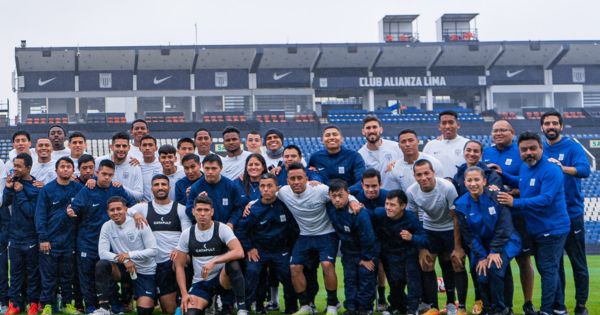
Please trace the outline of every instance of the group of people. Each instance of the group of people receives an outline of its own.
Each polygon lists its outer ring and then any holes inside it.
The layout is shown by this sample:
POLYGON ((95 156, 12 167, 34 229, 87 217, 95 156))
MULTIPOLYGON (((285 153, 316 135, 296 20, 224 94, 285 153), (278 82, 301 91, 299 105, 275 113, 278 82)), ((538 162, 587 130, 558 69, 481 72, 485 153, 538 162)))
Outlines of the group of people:
POLYGON ((563 121, 559 112, 548 112, 541 117, 542 138, 532 131, 516 135, 509 121, 501 120, 492 124, 493 147, 458 135, 460 124, 457 112, 449 111, 439 113, 439 138, 427 142, 420 153, 418 132, 408 129, 400 131, 397 142, 383 139, 383 125, 376 116, 366 116, 361 129, 367 143, 357 152, 344 147, 342 130, 334 125, 324 127, 322 135, 323 148, 304 160, 302 150, 294 144, 284 146, 284 133, 276 129, 247 133, 244 147, 240 131, 232 126, 222 130, 225 157, 211 152, 213 134, 200 127, 191 138, 180 138, 176 147, 166 144, 160 146, 144 120, 134 120, 129 131, 113 135, 108 156, 94 157, 86 152, 86 136, 79 132, 68 133, 62 126, 51 126, 47 137, 37 138, 33 150, 29 132, 14 132, 9 160, 0 166, 2 201, 0 212, 0 299, 4 313, 52 314, 60 309, 64 313, 116 314, 130 311, 133 298, 138 314, 150 315, 158 304, 164 313, 203 314, 216 303, 224 314, 279 310, 279 284, 283 285, 283 312, 296 315, 314 315, 318 290, 317 269, 321 266, 326 294, 326 315, 339 313, 337 262, 340 251, 344 286, 344 307, 348 315, 366 315, 375 310, 395 314, 440 314, 436 260, 440 267, 446 295, 445 313, 466 315, 469 277, 475 290, 472 314, 513 314, 513 281, 510 262, 515 257, 520 270, 525 314, 566 314, 563 251, 569 256, 573 270, 576 296, 575 315, 585 315, 589 284, 585 250, 584 211, 581 179, 590 175, 590 166, 581 144, 563 135, 563 121), (541 304, 537 313, 532 303, 534 278, 532 255, 541 279, 541 304))

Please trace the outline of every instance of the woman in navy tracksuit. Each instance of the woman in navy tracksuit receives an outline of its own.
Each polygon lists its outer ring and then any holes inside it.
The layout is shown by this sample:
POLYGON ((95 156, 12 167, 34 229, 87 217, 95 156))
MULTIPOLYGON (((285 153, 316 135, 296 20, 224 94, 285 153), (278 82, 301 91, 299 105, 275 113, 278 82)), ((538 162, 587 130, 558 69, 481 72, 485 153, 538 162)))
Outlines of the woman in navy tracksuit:
POLYGON ((468 167, 465 173, 465 185, 469 192, 455 201, 455 211, 458 217, 462 236, 470 250, 471 259, 477 275, 477 280, 482 296, 485 309, 483 314, 510 314, 512 303, 512 278, 510 268, 510 260, 520 252, 521 242, 520 237, 513 227, 510 210, 498 203, 495 197, 495 193, 486 189, 487 183, 484 172, 480 167, 468 167))

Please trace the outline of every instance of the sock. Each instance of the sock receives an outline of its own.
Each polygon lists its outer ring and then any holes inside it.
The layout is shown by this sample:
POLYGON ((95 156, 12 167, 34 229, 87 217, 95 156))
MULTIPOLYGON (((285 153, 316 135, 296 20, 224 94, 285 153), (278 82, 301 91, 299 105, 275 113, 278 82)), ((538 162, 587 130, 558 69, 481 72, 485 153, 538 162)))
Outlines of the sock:
POLYGON ((423 286, 423 302, 429 304, 431 307, 439 309, 437 298, 437 281, 435 273, 433 272, 422 272, 423 286))
MULTIPOLYGON (((97 295, 97 299, 100 301, 109 301, 111 296, 112 284, 113 284, 112 277, 105 275, 110 275, 112 271, 112 262, 105 260, 100 260, 96 263, 95 270, 95 283, 97 295)), ((107 309, 111 309, 108 306, 107 309)))
POLYGON ((298 298, 301 306, 305 306, 310 304, 311 300, 306 291, 302 291, 304 292, 297 293, 298 298))
POLYGON ((386 304, 385 290, 385 286, 378 286, 377 290, 378 294, 378 304, 386 304))
POLYGON ((466 271, 461 271, 463 272, 457 272, 454 274, 455 278, 456 290, 458 298, 459 304, 459 308, 465 309, 466 307, 466 303, 468 287, 468 277, 466 271))
POLYGON ((278 305, 279 303, 279 287, 277 286, 271 286, 270 289, 271 297, 271 301, 273 305, 278 305))
POLYGON ((232 290, 236 298, 237 306, 239 310, 247 310, 247 307, 245 303, 245 281, 239 263, 236 261, 231 261, 225 265, 226 272, 230 279, 232 287, 232 290))
MULTIPOLYGON (((446 298, 447 296, 446 304, 452 304, 456 301, 455 286, 455 276, 451 261, 449 260, 444 261, 440 259, 440 266, 442 270, 442 275, 446 291, 446 298)), ((437 284, 437 279, 436 282, 437 284)))
POLYGON ((188 309, 185 313, 185 315, 203 315, 205 314, 205 310, 203 309, 192 308, 188 308, 188 309))
POLYGON ((154 308, 148 308, 137 306, 137 314, 142 315, 152 315, 154 308))
POLYGON ((330 306, 338 306, 336 305, 340 302, 339 301, 337 297, 337 290, 326 290, 327 292, 327 305, 330 306))

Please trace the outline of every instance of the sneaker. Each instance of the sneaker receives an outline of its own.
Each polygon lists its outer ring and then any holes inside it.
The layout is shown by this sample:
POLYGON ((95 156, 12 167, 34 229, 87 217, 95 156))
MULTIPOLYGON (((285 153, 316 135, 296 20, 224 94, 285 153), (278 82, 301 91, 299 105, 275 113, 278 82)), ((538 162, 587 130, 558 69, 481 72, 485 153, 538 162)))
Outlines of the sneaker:
POLYGON ((81 314, 80 312, 73 304, 69 303, 64 306, 61 311, 62 313, 70 315, 76 315, 81 314))
POLYGON ((300 309, 296 312, 291 315, 313 315, 313 309, 308 305, 304 305, 300 307, 300 309))
POLYGON ((249 312, 246 310, 238 310, 237 313, 237 315, 249 315, 249 312))
POLYGON ((575 311, 574 309, 574 314, 577 315, 589 315, 589 313, 588 309, 584 306, 576 306, 575 311))
POLYGON ((553 310, 553 314, 556 315, 567 315, 569 314, 567 310, 553 310))
POLYGON ((48 304, 45 304, 41 314, 44 315, 52 315, 53 313, 52 305, 48 304))
POLYGON ((327 308, 325 314, 326 315, 337 315, 338 311, 337 313, 338 309, 337 306, 327 306, 327 308))
POLYGON ((85 307, 85 314, 93 314, 96 310, 96 308, 92 305, 85 307))
POLYGON ((113 314, 111 311, 102 307, 97 308, 92 314, 95 315, 109 315, 113 314))
POLYGON ((430 308, 429 310, 422 314, 423 315, 439 315, 441 314, 439 310, 436 308, 430 308))
POLYGON ((266 310, 269 311, 279 311, 280 309, 280 307, 278 303, 273 303, 272 301, 268 301, 266 305, 266 310))
POLYGON ((182 315, 181 307, 179 306, 178 306, 175 311, 174 315, 182 315))
POLYGON ((317 314, 318 312, 316 305, 315 306, 314 302, 311 302, 309 305, 311 309, 312 313, 313 314, 317 314))
POLYGON ((468 315, 468 314, 465 308, 458 308, 457 313, 457 315, 468 315))
POLYGON ((19 313, 20 313, 20 308, 11 302, 10 301, 7 311, 4 313, 7 315, 15 315, 19 313))
POLYGON ((478 315, 482 313, 483 309, 483 304, 482 300, 477 300, 473 305, 472 310, 472 314, 474 315, 478 315))
POLYGON ((378 312, 382 312, 387 310, 388 306, 386 303, 380 303, 382 304, 377 304, 376 311, 378 312))
POLYGON ((530 301, 523 303, 523 309, 524 315, 535 315, 537 314, 534 306, 531 301, 530 301))
POLYGON ((457 308, 455 304, 451 303, 450 303, 446 305, 446 314, 449 315, 457 315, 457 308))
POLYGON ((37 315, 39 312, 40 305, 41 304, 33 302, 35 303, 30 303, 28 310, 27 309, 27 314, 30 315, 37 315))
POLYGON ((5 314, 7 312, 8 308, 8 306, 6 305, 0 305, 0 314, 5 314))
MULTIPOLYGON (((115 305, 111 305, 111 314, 122 315, 126 314, 125 313, 121 305, 117 304, 115 305)), ((99 309, 101 309, 100 307, 99 309)))

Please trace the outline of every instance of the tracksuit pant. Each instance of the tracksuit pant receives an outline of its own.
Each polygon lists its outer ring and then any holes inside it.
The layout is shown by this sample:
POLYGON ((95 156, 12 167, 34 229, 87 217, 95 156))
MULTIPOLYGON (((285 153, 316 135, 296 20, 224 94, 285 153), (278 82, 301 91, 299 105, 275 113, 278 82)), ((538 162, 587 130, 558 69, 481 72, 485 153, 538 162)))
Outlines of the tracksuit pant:
POLYGON ((3 305, 8 305, 9 298, 8 293, 9 288, 8 285, 8 278, 9 280, 8 274, 9 270, 8 269, 8 250, 7 243, 1 241, 0 246, 0 302, 3 305))
POLYGON ((56 295, 58 286, 60 285, 61 300, 63 301, 63 304, 71 303, 73 299, 73 271, 72 269, 74 256, 71 250, 65 251, 59 251, 51 250, 49 254, 39 253, 39 264, 41 280, 41 290, 40 301, 42 305, 49 304, 58 307, 56 304, 56 295))
MULTIPOLYGON (((567 237, 565 244, 565 250, 569 258, 572 267, 575 286, 575 300, 577 304, 585 305, 587 301, 589 292, 589 275, 586 256, 585 243, 585 235, 584 218, 583 215, 571 219, 571 229, 567 237)), ((560 271, 561 289, 564 295, 566 282, 563 261, 561 258, 560 267, 560 271)))
POLYGON ((567 238, 567 234, 559 235, 541 235, 535 236, 533 241, 535 252, 535 260, 537 269, 541 276, 541 284, 542 294, 540 311, 550 314, 555 310, 565 310, 564 299, 564 293, 561 287, 559 272, 565 244, 567 238))
POLYGON ((79 280, 82 295, 86 307, 97 306, 97 300, 95 286, 95 267, 100 258, 96 257, 90 257, 89 253, 80 252, 78 251, 77 253, 79 280))
POLYGON ((388 300, 393 311, 397 310, 401 313, 416 313, 419 305, 422 292, 422 287, 421 270, 418 261, 417 253, 405 255, 392 253, 386 253, 382 252, 381 257, 383 266, 390 288, 390 294, 388 300), (408 286, 407 294, 405 294, 405 287, 408 286))
POLYGON ((371 271, 360 265, 361 257, 359 253, 347 253, 343 253, 341 260, 343 265, 344 281, 344 289, 345 297, 344 306, 346 310, 363 311, 371 311, 373 308, 373 304, 376 295, 377 279, 377 272, 376 268, 378 264, 377 258, 373 260, 375 264, 375 269, 371 271))
POLYGON ((39 301, 40 291, 40 280, 38 254, 39 250, 37 242, 26 244, 20 244, 12 241, 8 248, 10 265, 10 279, 9 298, 22 309, 24 309, 24 299, 22 289, 24 281, 24 274, 27 274, 27 293, 28 303, 39 301))
MULTIPOLYGON (((502 263, 500 268, 494 263, 487 271, 487 275, 477 275, 477 284, 480 288, 480 292, 483 304, 490 312, 490 314, 500 313, 507 308, 512 307, 512 296, 514 291, 513 286, 512 275, 510 265, 510 261, 504 253, 501 255, 502 263)), ((472 266, 472 270, 475 270, 476 265, 475 260, 472 266)))

